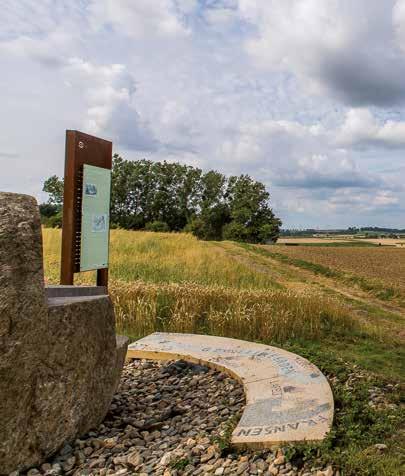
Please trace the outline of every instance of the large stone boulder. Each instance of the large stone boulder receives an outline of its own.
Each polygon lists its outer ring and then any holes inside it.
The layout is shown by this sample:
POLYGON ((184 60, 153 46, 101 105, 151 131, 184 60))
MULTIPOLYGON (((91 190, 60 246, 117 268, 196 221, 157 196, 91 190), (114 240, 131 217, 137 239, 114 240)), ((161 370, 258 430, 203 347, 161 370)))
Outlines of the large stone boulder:
POLYGON ((116 337, 113 307, 108 295, 89 295, 89 289, 76 288, 49 294, 44 287, 41 228, 37 203, 32 197, 0 192, 0 471, 0 475, 40 464, 45 458, 55 452, 66 442, 74 439, 95 427, 103 420, 118 384, 127 346, 126 338, 116 337))

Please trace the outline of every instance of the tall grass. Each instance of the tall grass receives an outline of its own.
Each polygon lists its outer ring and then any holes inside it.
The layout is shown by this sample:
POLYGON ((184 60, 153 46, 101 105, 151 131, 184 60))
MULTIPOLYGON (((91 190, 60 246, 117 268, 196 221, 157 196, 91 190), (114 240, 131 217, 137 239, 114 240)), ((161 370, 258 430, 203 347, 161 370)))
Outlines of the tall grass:
MULTIPOLYGON (((178 283, 191 282, 207 285, 220 285, 240 289, 266 289, 280 286, 270 276, 258 273, 244 264, 233 259, 221 248, 212 243, 199 241, 190 234, 177 234, 112 230, 110 244, 110 276, 113 281, 117 279, 130 282, 139 280, 155 283, 178 283)), ((45 275, 50 283, 57 283, 59 278, 60 246, 60 230, 50 229, 43 229, 45 275)), ((82 273, 76 277, 76 284, 87 284, 94 283, 94 273, 82 273)))
MULTIPOLYGON (((198 241, 190 235, 122 231, 114 229, 111 234, 111 272, 110 293, 115 305, 118 331, 134 338, 143 336, 157 330, 162 331, 204 333, 245 339, 282 342, 294 338, 317 338, 330 332, 343 332, 354 329, 355 322, 348 312, 337 301, 314 294, 299 294, 283 289, 267 275, 251 268, 246 264, 236 261, 226 250, 211 243, 198 241)), ((57 282, 59 273, 60 232, 46 229, 44 233, 45 276, 48 282, 57 282)), ((94 282, 94 276, 85 272, 77 280, 77 284, 94 282)))
POLYGON ((117 324, 118 329, 123 333, 135 337, 143 336, 155 331, 202 333, 246 339, 283 342, 297 337, 304 338, 318 338, 333 330, 337 333, 355 329, 354 322, 345 309, 332 299, 327 300, 315 295, 298 295, 291 292, 275 290, 271 291, 229 289, 221 286, 205 286, 194 284, 147 284, 143 282, 129 283, 115 281, 110 289, 115 304, 117 324))

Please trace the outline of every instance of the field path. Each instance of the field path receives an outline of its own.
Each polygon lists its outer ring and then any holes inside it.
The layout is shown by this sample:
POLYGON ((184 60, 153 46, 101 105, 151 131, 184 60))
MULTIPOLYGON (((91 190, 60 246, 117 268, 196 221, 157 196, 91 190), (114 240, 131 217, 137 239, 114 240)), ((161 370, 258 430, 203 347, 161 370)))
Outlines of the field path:
POLYGON ((246 265, 258 272, 268 274, 284 288, 300 293, 317 292, 326 296, 339 298, 365 324, 376 325, 405 341, 405 314, 404 309, 392 303, 381 300, 354 286, 350 286, 335 279, 316 274, 308 270, 287 263, 283 263, 268 255, 259 254, 234 243, 230 242, 224 242, 218 245, 223 248, 236 260, 246 265))

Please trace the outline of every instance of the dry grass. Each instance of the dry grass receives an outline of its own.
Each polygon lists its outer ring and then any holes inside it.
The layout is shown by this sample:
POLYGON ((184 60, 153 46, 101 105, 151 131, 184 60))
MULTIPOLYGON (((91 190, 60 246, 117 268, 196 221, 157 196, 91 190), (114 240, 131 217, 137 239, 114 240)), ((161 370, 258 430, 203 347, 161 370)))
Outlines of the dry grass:
MULTIPOLYGON (((156 330, 213 334, 253 340, 270 340, 280 342, 296 337, 315 338, 333 330, 339 332, 355 328, 355 323, 346 310, 335 300, 322 297, 316 293, 300 294, 283 289, 268 276, 233 258, 227 251, 213 243, 201 242, 187 234, 166 234, 113 230, 111 234, 111 277, 110 292, 115 305, 118 331, 137 338, 156 330)), ((59 230, 45 229, 43 233, 46 281, 57 284, 59 274, 60 234, 59 230)), ((94 283, 94 273, 82 273, 75 282, 83 284, 94 283)))
POLYGON ((155 330, 174 332, 203 333, 246 339, 251 341, 259 340, 283 342, 297 337, 306 338, 318 338, 333 328, 335 332, 354 329, 354 322, 345 310, 334 300, 321 299, 318 295, 300 295, 286 291, 237 290, 218 286, 204 286, 193 284, 173 284, 157 285, 140 282, 134 283, 114 282, 110 288, 116 306, 117 326, 126 334, 134 336, 143 336, 155 330))
MULTIPOLYGON (((220 285, 240 289, 266 289, 279 286, 270 277, 257 273, 247 265, 234 260, 221 248, 212 243, 199 241, 189 234, 176 234, 112 230, 110 244, 110 277, 114 280, 118 280, 132 282, 140 280, 154 283, 181 283, 190 282, 207 285, 220 285)), ((57 283, 59 279, 60 245, 60 230, 50 229, 43 229, 45 276, 50 283, 57 283)), ((76 284, 87 284, 94 283, 94 272, 79 274, 76 279, 76 284)))

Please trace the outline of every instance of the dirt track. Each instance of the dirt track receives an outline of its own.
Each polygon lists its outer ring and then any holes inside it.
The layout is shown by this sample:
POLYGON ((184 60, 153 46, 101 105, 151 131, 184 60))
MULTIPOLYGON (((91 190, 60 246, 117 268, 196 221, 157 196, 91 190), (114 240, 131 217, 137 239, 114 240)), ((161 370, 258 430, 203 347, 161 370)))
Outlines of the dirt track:
POLYGON ((233 243, 227 242, 220 245, 236 260, 248 265, 259 273, 265 273, 271 276, 282 287, 300 293, 316 292, 326 296, 334 296, 343 302, 357 315, 360 320, 369 325, 381 327, 396 337, 405 340, 404 326, 405 322, 405 310, 394 302, 383 301, 354 286, 350 286, 332 278, 329 278, 295 266, 281 262, 269 256, 264 256, 253 251, 249 251, 233 243))

